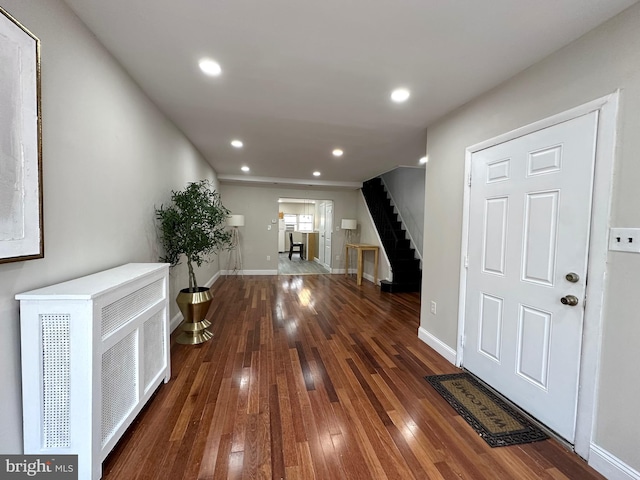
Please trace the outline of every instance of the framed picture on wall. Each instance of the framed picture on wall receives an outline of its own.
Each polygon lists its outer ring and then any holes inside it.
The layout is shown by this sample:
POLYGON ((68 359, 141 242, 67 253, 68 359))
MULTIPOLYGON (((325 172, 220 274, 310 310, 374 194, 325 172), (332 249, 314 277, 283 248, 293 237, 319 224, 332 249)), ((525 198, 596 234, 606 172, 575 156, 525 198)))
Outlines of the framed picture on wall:
POLYGON ((0 7, 0 263, 42 258, 44 254, 42 191, 42 167, 40 79, 40 41, 5 10, 0 7))

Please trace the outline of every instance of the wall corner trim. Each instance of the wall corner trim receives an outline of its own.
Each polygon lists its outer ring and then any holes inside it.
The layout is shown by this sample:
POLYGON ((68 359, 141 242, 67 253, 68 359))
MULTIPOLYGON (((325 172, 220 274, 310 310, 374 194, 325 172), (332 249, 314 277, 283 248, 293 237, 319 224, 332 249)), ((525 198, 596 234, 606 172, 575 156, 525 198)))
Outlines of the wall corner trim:
POLYGON ((640 480, 640 472, 632 468, 616 457, 596 444, 591 443, 590 448, 589 465, 608 479, 617 480, 640 480))
POLYGON ((418 338, 432 348, 439 354, 452 364, 456 365, 456 350, 450 347, 432 334, 422 327, 419 327, 418 332, 418 338))

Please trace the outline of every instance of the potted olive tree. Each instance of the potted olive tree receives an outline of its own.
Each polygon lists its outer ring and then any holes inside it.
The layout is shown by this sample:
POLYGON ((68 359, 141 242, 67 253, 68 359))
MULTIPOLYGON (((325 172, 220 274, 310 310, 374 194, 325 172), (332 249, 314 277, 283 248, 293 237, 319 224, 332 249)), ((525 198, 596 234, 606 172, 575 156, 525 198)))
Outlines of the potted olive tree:
POLYGON ((159 233, 159 239, 165 255, 159 260, 174 266, 179 264, 184 256, 188 269, 189 287, 181 290, 176 300, 184 318, 182 332, 176 340, 184 344, 196 344, 204 342, 212 338, 213 334, 207 329, 211 324, 205 317, 211 304, 212 298, 208 288, 198 286, 193 264, 199 267, 205 262, 210 260, 210 256, 220 250, 231 246, 231 233, 225 229, 229 210, 222 205, 220 194, 214 190, 213 185, 207 179, 190 183, 181 191, 172 191, 170 204, 161 206, 155 210, 159 233))

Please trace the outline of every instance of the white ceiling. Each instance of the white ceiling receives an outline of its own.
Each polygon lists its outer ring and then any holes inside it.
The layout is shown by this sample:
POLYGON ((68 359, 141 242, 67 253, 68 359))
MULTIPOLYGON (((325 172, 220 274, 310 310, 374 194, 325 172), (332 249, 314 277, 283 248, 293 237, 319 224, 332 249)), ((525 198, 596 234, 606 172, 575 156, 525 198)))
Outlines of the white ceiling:
POLYGON ((295 183, 348 185, 368 179, 402 164, 415 166, 425 151, 425 128, 433 121, 565 45, 637 1, 634 0, 160 0, 65 0, 156 104, 186 134, 224 180, 275 181, 295 183), (198 70, 198 60, 205 56, 218 60, 224 72, 218 77, 206 77, 198 70), (390 91, 399 86, 409 87, 412 96, 405 104, 394 104, 389 99, 390 91), (236 137, 246 145, 238 151, 229 144, 236 137), (339 159, 330 155, 336 146, 346 153, 339 159), (251 167, 249 174, 239 171, 242 164, 251 167), (323 174, 317 178, 311 175, 315 169, 323 174))

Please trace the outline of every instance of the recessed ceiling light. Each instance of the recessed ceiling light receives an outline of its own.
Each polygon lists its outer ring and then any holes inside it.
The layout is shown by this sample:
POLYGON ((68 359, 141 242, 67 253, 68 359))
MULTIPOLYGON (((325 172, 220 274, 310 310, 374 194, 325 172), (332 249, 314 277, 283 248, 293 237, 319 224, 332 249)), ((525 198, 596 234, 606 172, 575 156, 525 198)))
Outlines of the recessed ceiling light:
POLYGON ((332 153, 334 156, 338 157, 342 156, 344 152, 343 151, 342 149, 337 148, 333 150, 332 153))
POLYGON ((391 98, 394 102, 399 103, 401 103, 407 100, 410 96, 410 92, 408 89, 404 88, 399 88, 394 90, 391 94, 391 98))
POLYGON ((231 141, 231 145, 236 148, 241 148, 243 147, 243 143, 241 140, 235 139, 231 141))
POLYGON ((428 156, 424 156, 419 159, 419 164, 423 165, 427 163, 428 161, 428 156))
POLYGON ((243 172, 249 172, 250 170, 251 169, 247 166, 242 166, 241 169, 243 172))
POLYGON ((200 69, 206 74, 210 76, 217 76, 221 74, 221 68, 219 64, 215 61, 211 59, 204 58, 200 60, 199 65, 200 69))
POLYGON ((313 175, 317 177, 321 175, 321 172, 317 171, 315 171, 314 170, 313 175))

